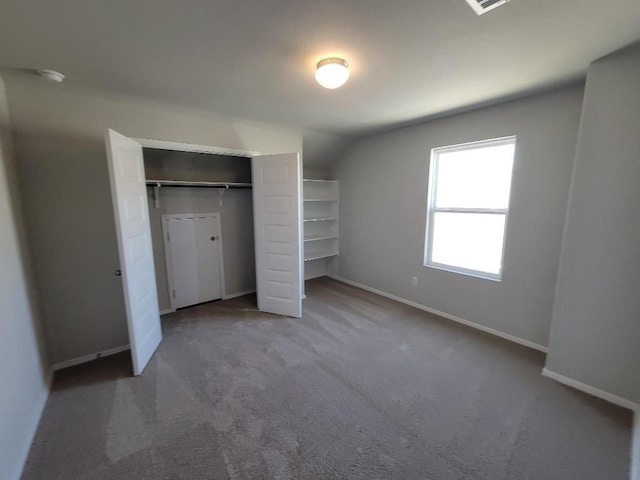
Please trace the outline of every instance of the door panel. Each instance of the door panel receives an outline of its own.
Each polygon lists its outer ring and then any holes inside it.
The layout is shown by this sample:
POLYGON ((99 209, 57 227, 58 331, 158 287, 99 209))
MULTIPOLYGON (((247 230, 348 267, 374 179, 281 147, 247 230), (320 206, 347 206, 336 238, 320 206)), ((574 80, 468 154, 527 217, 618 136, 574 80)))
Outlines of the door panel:
POLYGON ((180 308, 198 303, 199 294, 198 265, 197 255, 195 251, 195 231, 193 227, 193 220, 180 218, 167 220, 168 243, 170 254, 172 283, 170 295, 172 296, 172 308, 180 308))
POLYGON ((219 244, 221 240, 221 231, 219 217, 199 217, 192 215, 182 217, 175 216, 165 220, 168 253, 167 259, 170 264, 167 269, 171 272, 170 292, 172 308, 180 308, 222 298, 222 284, 221 280, 222 270, 219 244))
POLYGON ((201 217, 193 219, 194 223, 196 243, 196 250, 198 254, 198 263, 200 267, 198 271, 199 279, 199 303, 221 298, 222 296, 221 281, 221 269, 218 244, 219 244, 221 235, 219 224, 214 218, 208 217, 201 217))
POLYGON ((162 339, 162 335, 159 315, 155 273, 146 191, 142 148, 140 144, 112 130, 108 130, 106 136, 107 155, 120 260, 120 267, 125 300, 125 306, 133 365, 134 375, 140 375, 151 358, 162 339))
POLYGON ((259 156, 252 159, 253 175, 254 223, 258 308, 262 311, 295 317, 302 317, 303 267, 302 248, 301 164, 298 153, 259 156))

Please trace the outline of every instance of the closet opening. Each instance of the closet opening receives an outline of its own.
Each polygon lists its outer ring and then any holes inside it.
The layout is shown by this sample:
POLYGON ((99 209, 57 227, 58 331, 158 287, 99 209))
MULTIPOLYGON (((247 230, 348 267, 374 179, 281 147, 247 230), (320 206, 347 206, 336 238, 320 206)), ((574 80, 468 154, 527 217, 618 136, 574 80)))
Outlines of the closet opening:
POLYGON ((303 275, 303 238, 301 158, 298 152, 261 155, 257 152, 250 152, 164 141, 131 138, 110 129, 105 133, 105 139, 120 265, 114 275, 121 277, 134 375, 140 375, 162 341, 160 310, 166 311, 208 300, 244 295, 255 290, 257 294, 257 309, 263 312, 298 318, 302 317, 303 275), (199 268, 204 261, 196 252, 206 249, 213 258, 211 267, 199 268), (166 234, 170 244, 175 237, 180 245, 163 255, 166 234), (188 293, 178 299, 178 287, 183 285, 188 293), (172 258, 167 269, 166 255, 172 258), (201 284, 209 289, 201 292, 201 284), (219 280, 220 286, 210 286, 219 280))
POLYGON ((149 216, 160 315, 207 302, 247 295, 256 291, 256 264, 255 260, 251 157, 144 147, 143 154, 149 216))

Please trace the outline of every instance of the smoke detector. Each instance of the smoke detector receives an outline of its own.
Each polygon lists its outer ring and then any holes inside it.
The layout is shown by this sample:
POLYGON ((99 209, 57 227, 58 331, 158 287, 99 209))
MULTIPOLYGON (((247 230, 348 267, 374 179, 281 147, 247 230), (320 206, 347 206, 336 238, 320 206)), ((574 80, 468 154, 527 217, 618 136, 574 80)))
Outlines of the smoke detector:
POLYGON ((485 13, 509 2, 509 0, 466 0, 467 2, 478 15, 481 15, 485 13))
POLYGON ((41 76, 43 78, 48 81, 56 83, 62 83, 66 76, 59 72, 52 70, 46 69, 44 70, 38 70, 38 72, 41 76))

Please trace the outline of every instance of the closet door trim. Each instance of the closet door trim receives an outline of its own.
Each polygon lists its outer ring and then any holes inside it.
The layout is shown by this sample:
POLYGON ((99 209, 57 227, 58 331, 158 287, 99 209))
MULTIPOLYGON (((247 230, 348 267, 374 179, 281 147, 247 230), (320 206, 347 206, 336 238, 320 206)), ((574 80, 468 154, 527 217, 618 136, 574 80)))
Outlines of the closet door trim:
POLYGON ((175 151, 201 153, 217 154, 218 155, 244 157, 249 158, 260 155, 260 152, 256 151, 236 149, 221 147, 176 142, 141 138, 133 138, 131 139, 141 144, 145 148, 149 148, 175 151))

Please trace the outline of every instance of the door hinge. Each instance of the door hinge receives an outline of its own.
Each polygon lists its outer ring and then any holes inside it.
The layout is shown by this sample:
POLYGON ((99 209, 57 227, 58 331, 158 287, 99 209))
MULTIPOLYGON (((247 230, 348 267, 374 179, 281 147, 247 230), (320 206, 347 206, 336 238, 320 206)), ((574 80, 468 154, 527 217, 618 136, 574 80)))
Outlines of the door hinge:
POLYGON ((167 241, 170 241, 170 234, 171 233, 167 232, 167 241))
POLYGON ((173 289, 172 292, 173 299, 174 298, 176 297, 175 289, 173 289))

